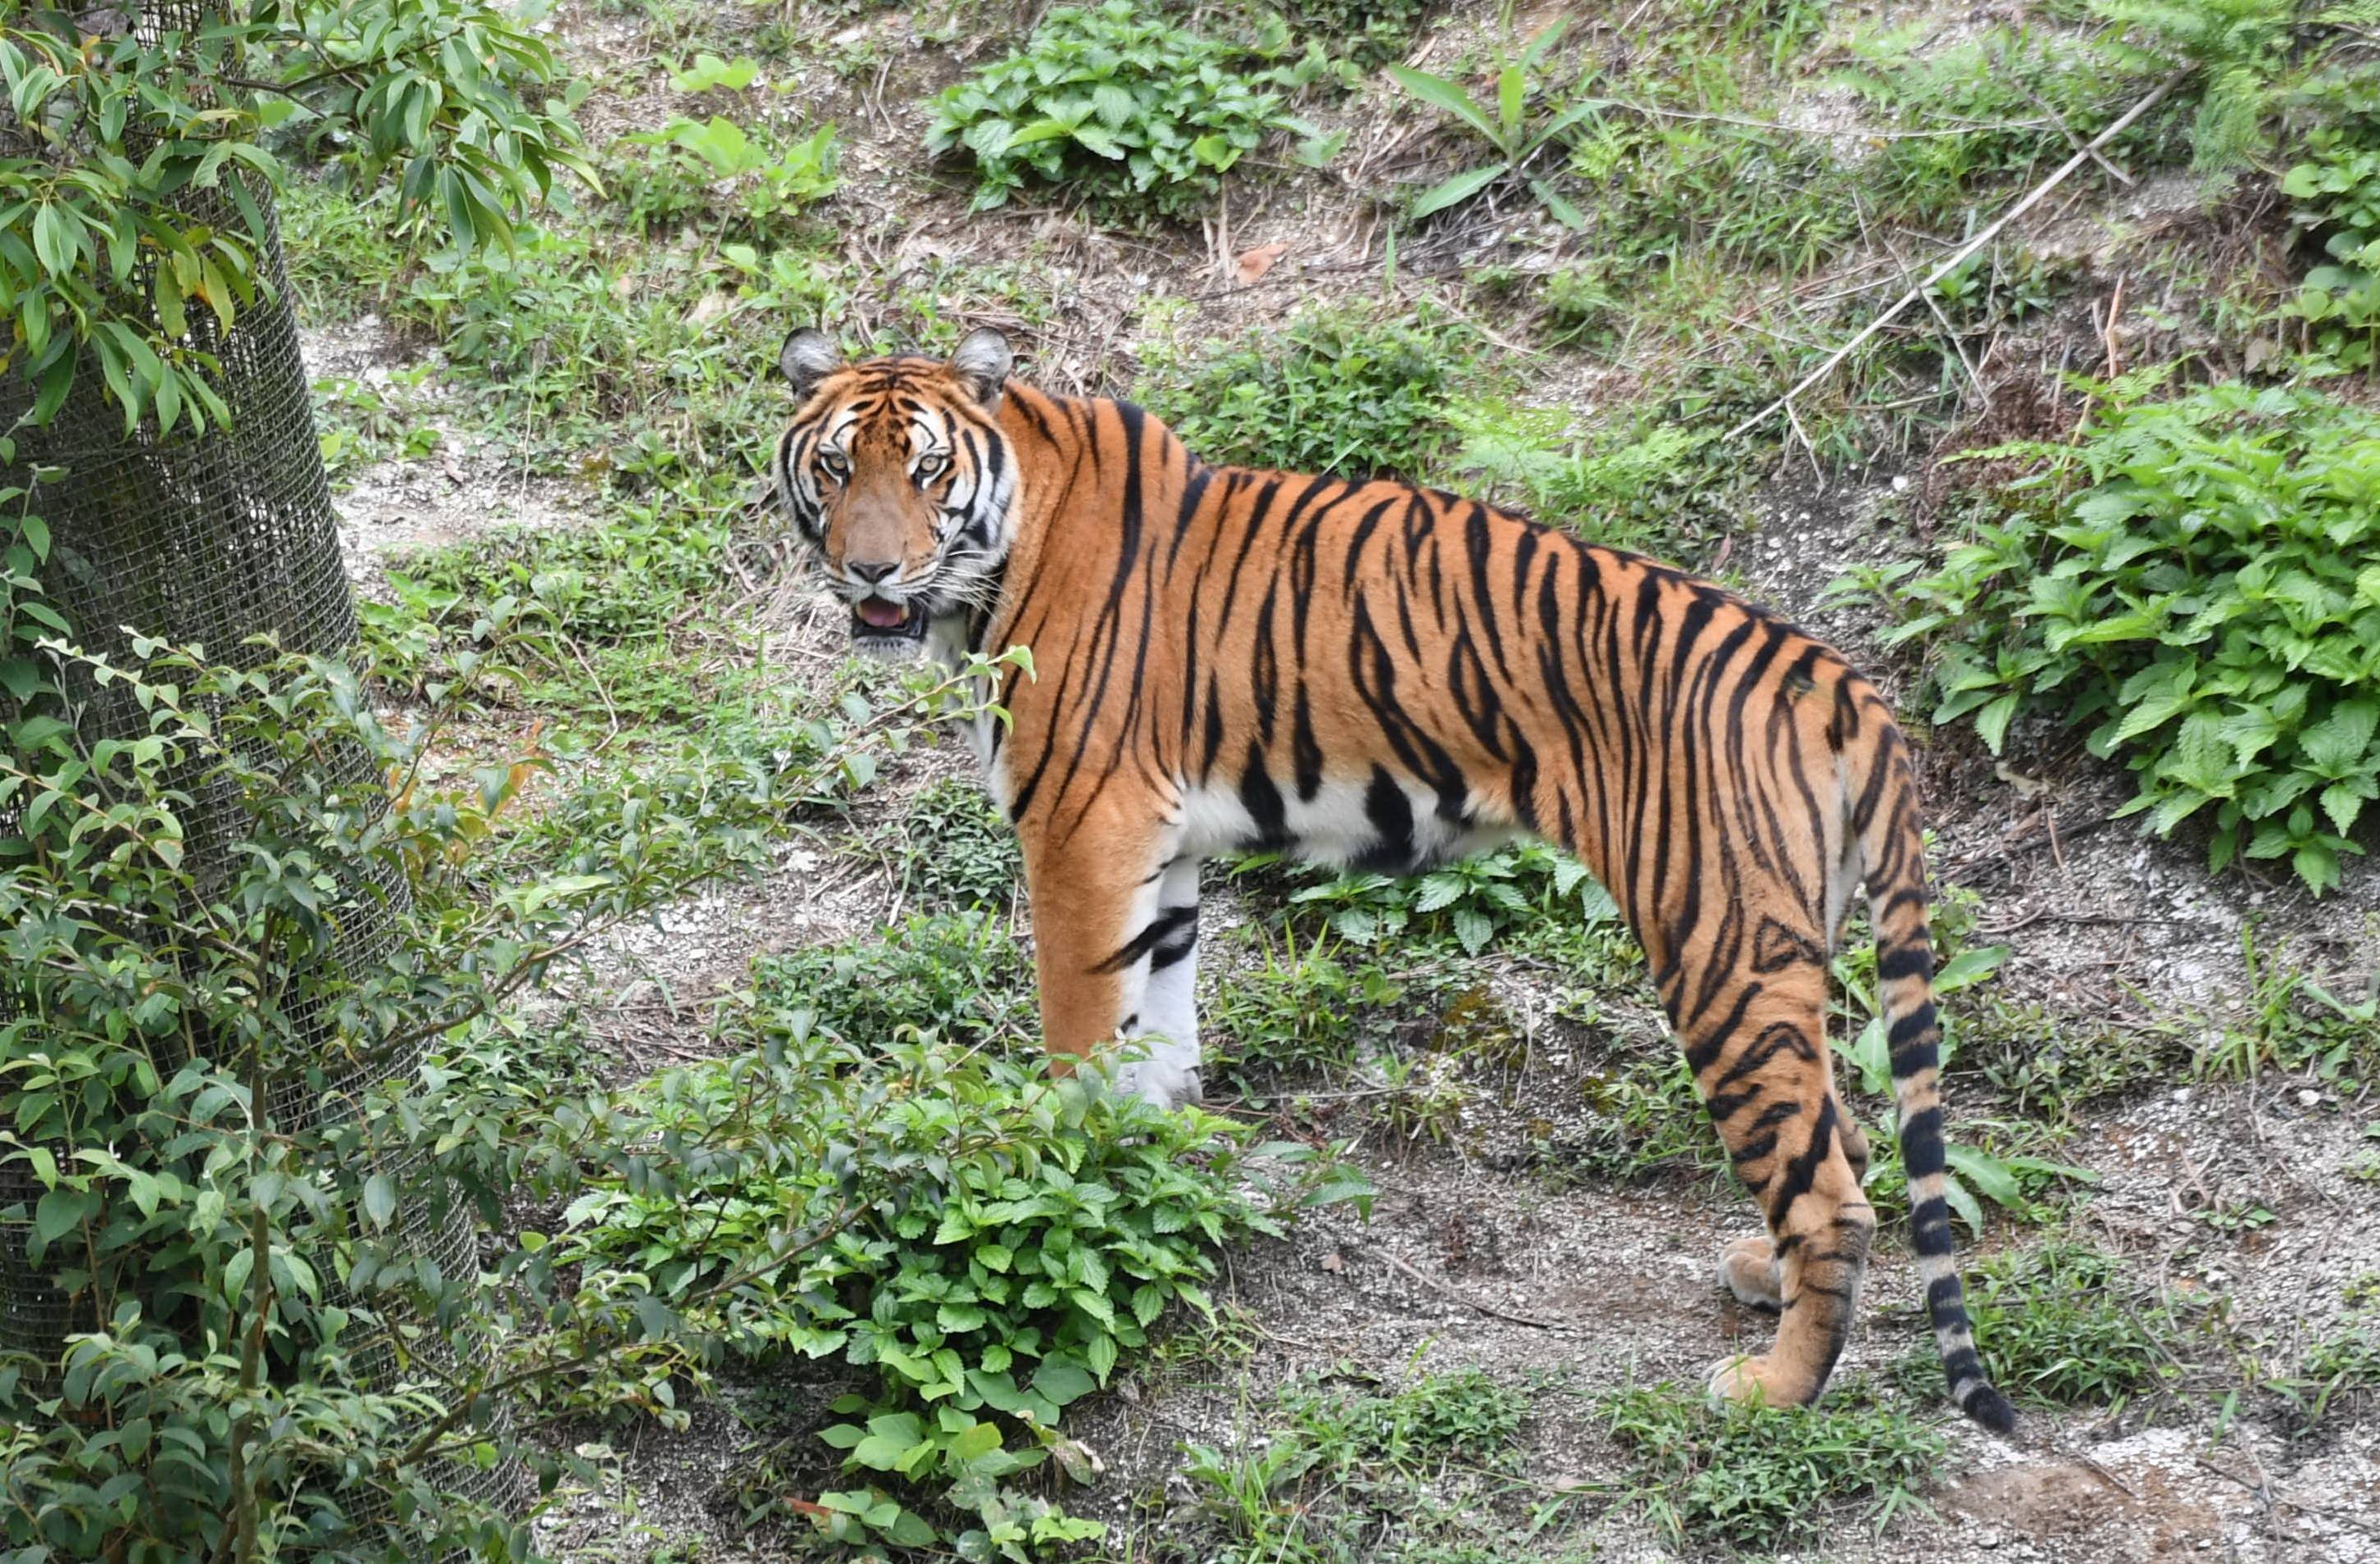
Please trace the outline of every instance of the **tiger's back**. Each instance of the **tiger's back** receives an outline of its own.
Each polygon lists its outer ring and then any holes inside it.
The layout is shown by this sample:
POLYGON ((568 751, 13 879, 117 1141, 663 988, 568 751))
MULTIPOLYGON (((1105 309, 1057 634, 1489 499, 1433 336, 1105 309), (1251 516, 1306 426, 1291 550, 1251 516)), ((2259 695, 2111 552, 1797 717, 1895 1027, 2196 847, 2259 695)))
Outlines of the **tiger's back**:
MULTIPOLYGON (((1574 851, 1609 888, 1647 950, 1654 980, 1739 1174, 1763 1205, 1767 1236, 1731 1245, 1722 1265, 1730 1287, 1782 1313, 1776 1350, 1718 1366, 1714 1393, 1799 1404, 1820 1392, 1848 1334, 1875 1218, 1860 1190, 1867 1146, 1836 1096, 1824 1029, 1828 956, 1852 888, 1864 883, 1875 912, 1917 1251, 1955 1399, 1996 1428, 2010 1420, 1974 1357, 1949 1252, 1916 800, 1904 743, 1883 698, 1836 654, 1788 623, 1706 581, 1466 499, 1415 486, 1206 466, 1146 413, 1123 402, 1053 397, 1005 380, 1004 344, 990 388, 954 360, 950 447, 1010 474, 995 582, 932 618, 931 639, 953 650, 1030 646, 1037 673, 1000 691, 1011 726, 985 728, 987 776, 1020 833, 1031 891, 1045 1034, 1053 1049, 1083 1057, 1116 1036, 1144 1039, 1129 1083, 1167 1103, 1195 1096, 1197 864, 1218 851, 1262 849, 1393 872, 1412 871, 1523 832, 1574 851)), ((852 403, 871 365, 814 384, 804 418, 852 403)), ((781 444, 779 482, 802 519, 796 458, 781 444)), ((817 531, 833 573, 832 515, 821 489, 817 531)), ((917 613, 958 583, 924 576, 917 613)))

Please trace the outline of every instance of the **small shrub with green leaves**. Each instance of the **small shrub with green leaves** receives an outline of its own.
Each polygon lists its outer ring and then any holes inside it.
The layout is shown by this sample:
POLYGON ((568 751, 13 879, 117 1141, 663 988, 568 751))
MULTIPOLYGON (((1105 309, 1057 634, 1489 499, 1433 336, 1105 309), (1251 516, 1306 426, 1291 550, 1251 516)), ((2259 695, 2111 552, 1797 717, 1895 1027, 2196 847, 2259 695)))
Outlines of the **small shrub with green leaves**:
POLYGON ((640 234, 718 209, 723 198, 737 232, 760 242, 781 235, 786 219, 833 192, 839 184, 837 135, 833 126, 821 126, 807 137, 781 141, 766 130, 753 132, 725 116, 714 115, 703 122, 678 116, 654 131, 630 133, 621 142, 641 152, 614 161, 614 188, 630 223, 640 234))
MULTIPOLYGON (((866 1387, 833 1404, 842 1420, 819 1430, 856 1485, 784 1506, 840 1543, 949 1546, 964 1558, 1026 1560, 1044 1546, 1099 1533, 1010 1481, 1051 1458, 1080 1480, 1089 1460, 1059 1430, 1064 1410, 1105 1384, 1177 1301, 1207 1313, 1213 1246, 1271 1231, 1307 1187, 1265 1171, 1279 1165, 1249 1150, 1247 1129, 1193 1111, 1165 1113, 1078 1080, 1050 1082, 1037 1053, 1017 1062, 934 1038, 901 1041, 889 1029, 846 1043, 812 1029, 803 993, 771 981, 723 1027, 746 1050, 720 1063, 664 1073, 646 1092, 658 1142, 685 1167, 691 1187, 656 1197, 631 1178, 601 1181, 570 1205, 555 1251, 596 1294, 649 1289, 662 1300, 722 1299, 721 1338, 745 1358, 828 1360, 857 1374, 866 1387), (787 1230, 832 1234, 789 1264, 779 1256, 787 1230), (757 1118, 751 1105, 776 1101, 801 1117, 779 1125, 757 1118)), ((679 1347, 666 1344, 640 1370, 650 1384, 693 1368, 679 1347)))
POLYGON ((1996 754, 2016 713, 2028 707, 2094 726, 2087 741, 2096 755, 2126 754, 2140 788, 2121 813, 2145 813, 2160 835, 2196 816, 2208 822, 2211 870, 2244 857, 2285 860, 2317 893, 2334 887, 2365 805, 2380 793, 2380 416, 2312 389, 2213 385, 2152 401, 2164 371, 2085 385, 2095 404, 2071 446, 2024 444, 1997 449, 2044 462, 2044 470, 2010 488, 2009 511, 1949 551, 1938 572, 1899 588, 1905 620, 1888 638, 1940 637, 1937 723, 1966 717, 1996 754))
POLYGON ((1033 966, 1023 946, 999 919, 972 911, 914 915, 897 928, 841 945, 760 957, 754 964, 753 980, 758 991, 807 1006, 822 1030, 854 1042, 891 1036, 908 1027, 977 1043, 1031 1032, 1035 1014, 1033 966))
POLYGON ((953 776, 936 783, 913 800, 897 828, 902 890, 922 907, 935 910, 1006 910, 1023 883, 1021 857, 1014 830, 975 779, 953 776))
POLYGON ((2063 1240, 1994 1255, 1972 1276, 1969 1296, 1978 1345, 1990 1377, 2011 1393, 2055 1404, 2119 1402, 2157 1385, 2171 1362, 2166 1343, 2177 1333, 2169 1309, 2129 1280, 2117 1258, 2085 1245, 2063 1240))
MULTIPOLYGON (((1542 843, 1502 846, 1415 877, 1336 870, 1321 865, 1295 864, 1290 874, 1311 883, 1287 893, 1288 907, 1318 911, 1337 936, 1361 947, 1399 940, 1451 941, 1468 955, 1476 955, 1502 935, 1514 934, 1546 920, 1580 924, 1616 923, 1621 914, 1609 894, 1575 859, 1542 843)), ((1276 860, 1261 854, 1241 861, 1241 873, 1269 867, 1276 860)))
POLYGON ((2362 373, 2380 370, 2380 95, 2366 83, 2350 99, 2349 110, 2309 132, 2296 162, 2282 177, 2281 193, 2289 200, 2290 222, 2329 259, 2308 271, 2298 295, 2283 312, 2304 322, 2312 348, 2327 366, 2362 373))
POLYGON ((1684 1389, 1668 1385, 1630 1387, 1603 1398, 1601 1412, 1631 1464, 1639 1499, 1658 1525, 1673 1538, 1729 1545, 1765 1552, 1828 1536, 1842 1506, 1865 1502, 1878 1525, 1916 1504, 1912 1485, 1932 1473, 1948 1448, 1942 1435, 1849 1385, 1840 1386, 1817 1407, 1774 1409, 1737 1403, 1713 1407, 1699 1387, 1684 1389))
POLYGON ((1452 388, 1469 365, 1471 353, 1462 335, 1425 312, 1402 320, 1377 320, 1360 311, 1307 311, 1267 344, 1230 348, 1201 358, 1160 363, 1138 394, 1196 453, 1209 461, 1357 478, 1379 475, 1423 477, 1451 443, 1452 388))
POLYGON ((1214 201, 1222 176, 1272 132, 1292 128, 1279 87, 1301 82, 1302 73, 1272 67, 1244 75, 1247 52, 1144 14, 1133 0, 1109 0, 1096 7, 1050 10, 1023 48, 985 66, 934 98, 928 146, 937 154, 963 148, 980 173, 975 208, 997 207, 1032 184, 1061 188, 1111 208, 1179 218, 1194 215, 1214 201))

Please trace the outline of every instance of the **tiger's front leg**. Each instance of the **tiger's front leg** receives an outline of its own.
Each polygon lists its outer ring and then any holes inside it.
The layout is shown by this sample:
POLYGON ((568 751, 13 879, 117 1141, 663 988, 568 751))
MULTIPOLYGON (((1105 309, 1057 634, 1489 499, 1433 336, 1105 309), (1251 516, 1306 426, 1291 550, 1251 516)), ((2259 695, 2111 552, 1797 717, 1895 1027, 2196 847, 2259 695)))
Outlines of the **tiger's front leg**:
POLYGON ((1062 1072, 1117 1038, 1128 1044, 1112 1077, 1120 1088, 1165 1109, 1201 1100, 1195 1009, 1197 861, 1178 855, 1170 831, 1111 816, 1086 820, 1062 836, 1047 828, 1024 831, 1025 863, 1032 904, 1043 1033, 1062 1072))

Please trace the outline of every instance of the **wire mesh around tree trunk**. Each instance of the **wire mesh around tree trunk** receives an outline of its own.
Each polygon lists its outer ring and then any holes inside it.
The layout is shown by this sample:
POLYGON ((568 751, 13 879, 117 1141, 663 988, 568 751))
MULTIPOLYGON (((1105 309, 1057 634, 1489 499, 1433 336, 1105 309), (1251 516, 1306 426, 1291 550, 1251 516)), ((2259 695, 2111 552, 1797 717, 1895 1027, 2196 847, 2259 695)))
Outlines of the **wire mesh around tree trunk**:
MULTIPOLYGON (((267 290, 225 333, 208 311, 190 311, 188 345, 221 363, 214 384, 229 408, 229 423, 193 438, 185 428, 162 437, 150 419, 130 433, 88 352, 65 405, 47 427, 17 431, 18 459, 0 481, 27 484, 37 468, 66 470, 40 486, 34 502, 52 536, 42 589, 88 650, 127 658, 129 630, 205 651, 212 661, 256 666, 274 654, 248 641, 270 634, 284 652, 336 654, 352 646, 357 631, 269 190, 251 189, 267 230, 257 237, 258 273, 267 290)), ((97 1326, 87 1301, 65 1296, 26 1259, 30 1211, 42 1190, 23 1163, 0 1163, 0 1346, 53 1357, 67 1333, 97 1326)), ((364 1088, 418 1067, 421 1045, 401 1057, 358 1057, 327 999, 295 1016, 299 1051, 318 1070, 285 1069, 268 1087, 271 1114, 282 1127, 343 1120, 364 1088)), ((249 821, 231 788, 184 776, 186 859, 201 883, 228 879, 249 821)), ((407 889, 392 872, 347 888, 335 959, 345 971, 367 971, 394 953, 407 889)), ((416 1201, 398 1216, 395 1240, 410 1252, 433 1257, 447 1274, 476 1263, 477 1223, 460 1202, 437 1221, 416 1201)), ((149 722, 120 682, 103 688, 72 679, 66 695, 85 741, 145 734, 149 722)), ((370 794, 385 787, 366 751, 348 745, 325 756, 334 786, 370 794)), ((248 226, 226 192, 188 189, 176 202, 189 218, 238 233, 248 226)), ((455 1486, 486 1497, 525 1496, 516 1465, 455 1475, 455 1486)), ((13 375, 0 385, 0 428, 12 426, 30 408, 33 389, 13 375)))

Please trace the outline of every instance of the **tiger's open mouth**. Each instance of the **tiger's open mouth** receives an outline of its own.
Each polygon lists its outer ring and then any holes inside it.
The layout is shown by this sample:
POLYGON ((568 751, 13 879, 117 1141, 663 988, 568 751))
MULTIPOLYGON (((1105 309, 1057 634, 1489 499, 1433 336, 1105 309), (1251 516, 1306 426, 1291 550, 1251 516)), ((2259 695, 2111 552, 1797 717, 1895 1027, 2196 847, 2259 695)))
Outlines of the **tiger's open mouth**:
POLYGON ((893 647, 922 640, 927 625, 926 605, 921 598, 897 604, 882 598, 868 597, 852 604, 852 635, 855 645, 878 648, 893 647))

